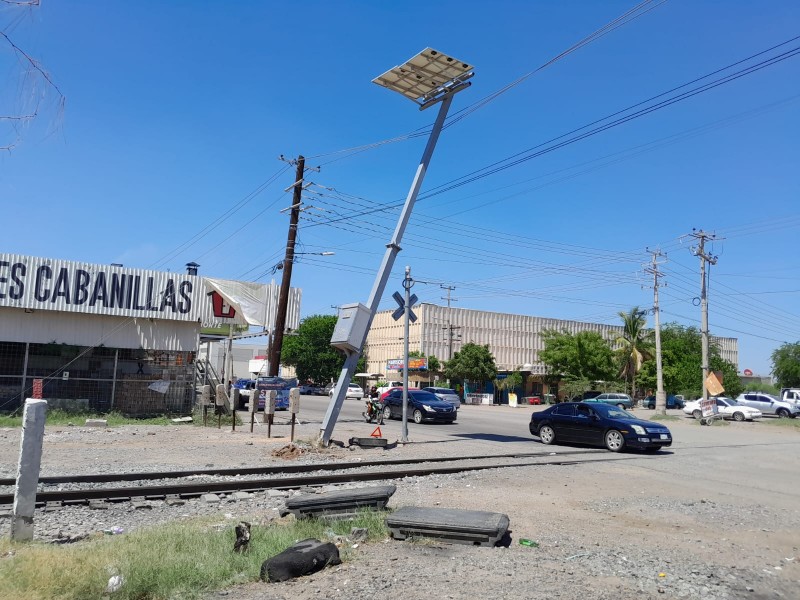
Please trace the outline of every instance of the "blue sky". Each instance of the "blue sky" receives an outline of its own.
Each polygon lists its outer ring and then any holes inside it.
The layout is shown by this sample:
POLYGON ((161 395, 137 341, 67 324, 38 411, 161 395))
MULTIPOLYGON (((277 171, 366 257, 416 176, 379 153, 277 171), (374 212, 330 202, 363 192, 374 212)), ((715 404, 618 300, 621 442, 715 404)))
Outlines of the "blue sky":
MULTIPOLYGON (((269 282, 285 248, 292 168, 277 159, 304 154, 312 171, 298 238, 300 252, 335 251, 335 256, 298 255, 291 283, 303 288, 303 315, 335 312, 334 306, 366 299, 424 146, 425 136, 405 137, 432 124, 436 108, 421 112, 409 101, 371 83, 371 79, 429 46, 477 66, 472 86, 454 99, 451 124, 441 137, 381 307, 389 308, 406 264, 420 282, 413 288, 421 301, 443 303, 441 285, 455 286, 453 306, 618 324, 618 311, 653 305, 642 265, 650 259, 645 249, 659 247, 667 253, 662 301, 663 320, 698 326, 699 262, 691 253, 693 227, 717 234, 709 295, 711 332, 739 338, 740 368, 768 374, 770 353, 781 343, 800 341, 799 162, 800 56, 792 57, 694 96, 443 193, 429 195, 470 174, 800 35, 800 4, 790 1, 667 1, 530 76, 474 111, 480 101, 534 70, 631 9, 634 2, 307 2, 45 2, 39 8, 0 8, 1 30, 44 67, 66 100, 60 110, 58 92, 35 75, 24 76, 24 64, 0 38, 0 114, 22 114, 37 107, 37 118, 14 129, 0 121, 0 145, 15 144, 0 156, 0 196, 5 216, 5 252, 181 271, 187 261, 199 262, 201 275, 269 282)), ((799 46, 797 39, 716 76, 726 75, 799 46)))

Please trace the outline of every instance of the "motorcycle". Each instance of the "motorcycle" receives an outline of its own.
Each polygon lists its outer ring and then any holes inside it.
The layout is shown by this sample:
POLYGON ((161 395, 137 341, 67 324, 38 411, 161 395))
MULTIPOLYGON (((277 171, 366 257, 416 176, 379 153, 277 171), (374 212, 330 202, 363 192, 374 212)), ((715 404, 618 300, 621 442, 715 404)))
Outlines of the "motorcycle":
POLYGON ((368 397, 366 401, 366 411, 362 415, 367 423, 374 421, 379 425, 383 425, 383 406, 378 397, 370 398, 368 397))

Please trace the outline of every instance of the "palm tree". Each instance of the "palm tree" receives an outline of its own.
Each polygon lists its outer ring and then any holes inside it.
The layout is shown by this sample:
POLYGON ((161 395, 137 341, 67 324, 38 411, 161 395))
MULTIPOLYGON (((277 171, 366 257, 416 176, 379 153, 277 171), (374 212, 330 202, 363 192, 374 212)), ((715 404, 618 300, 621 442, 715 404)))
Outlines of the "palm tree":
POLYGON ((646 311, 640 311, 638 305, 626 313, 622 311, 618 313, 623 322, 623 333, 614 340, 619 346, 618 353, 621 359, 621 366, 620 375, 625 377, 626 382, 631 381, 631 395, 635 400, 636 384, 636 376, 645 360, 653 356, 654 350, 652 338, 653 332, 645 329, 646 322, 645 317, 646 311))

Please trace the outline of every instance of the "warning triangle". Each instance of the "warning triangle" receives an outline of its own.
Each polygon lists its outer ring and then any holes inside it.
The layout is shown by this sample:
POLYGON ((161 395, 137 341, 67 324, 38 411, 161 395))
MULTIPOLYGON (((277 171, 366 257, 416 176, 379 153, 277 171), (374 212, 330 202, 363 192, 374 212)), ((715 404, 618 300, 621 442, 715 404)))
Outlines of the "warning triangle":
POLYGON ((380 438, 382 437, 382 433, 380 427, 376 427, 376 428, 370 435, 370 437, 380 438))

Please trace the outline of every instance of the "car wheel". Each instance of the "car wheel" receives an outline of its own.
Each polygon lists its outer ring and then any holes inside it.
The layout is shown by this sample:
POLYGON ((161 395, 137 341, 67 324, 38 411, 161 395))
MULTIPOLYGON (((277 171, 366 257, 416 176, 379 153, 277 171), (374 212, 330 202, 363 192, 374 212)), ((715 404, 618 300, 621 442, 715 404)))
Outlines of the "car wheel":
POLYGON ((545 425, 540 428, 539 432, 539 436, 542 442, 546 445, 552 444, 555 440, 555 432, 549 425, 545 425))
POLYGON ((383 409, 383 419, 387 420, 387 421, 392 419, 392 414, 391 409, 387 404, 383 409))
POLYGON ((735 412, 733 415, 733 419, 740 422, 745 420, 745 417, 743 413, 739 412, 735 412))
POLYGON ((702 416, 702 412, 700 409, 696 409, 692 412, 692 416, 696 419, 700 419, 702 416))
POLYGON ((620 403, 616 405, 618 406, 617 407, 624 410, 625 409, 625 405, 621 403, 620 403))
POLYGON ((413 419, 416 424, 421 424, 423 421, 423 415, 422 413, 419 409, 415 409, 413 413, 413 419))
POLYGON ((783 418, 788 418, 789 416, 789 412, 787 409, 783 408, 779 408, 776 413, 778 417, 783 418))
POLYGON ((654 410, 655 408, 655 404, 648 404, 647 408, 651 410, 654 410))
POLYGON ((608 450, 615 452, 619 452, 624 448, 625 442, 624 438, 621 433, 617 430, 612 429, 608 431, 605 435, 605 444, 608 450))

